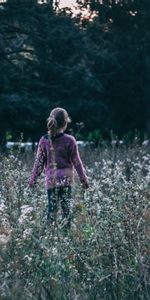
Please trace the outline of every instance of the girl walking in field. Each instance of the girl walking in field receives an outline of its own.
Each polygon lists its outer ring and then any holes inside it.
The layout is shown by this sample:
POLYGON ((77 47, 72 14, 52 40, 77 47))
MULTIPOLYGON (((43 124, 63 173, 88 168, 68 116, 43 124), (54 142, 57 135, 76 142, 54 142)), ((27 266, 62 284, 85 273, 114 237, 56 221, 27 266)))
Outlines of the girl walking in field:
POLYGON ((77 172, 83 188, 86 189, 88 188, 88 182, 84 167, 79 154, 77 144, 75 138, 72 136, 64 133, 70 120, 69 116, 66 110, 62 108, 56 108, 51 111, 49 118, 47 120, 48 133, 46 135, 42 136, 39 142, 38 147, 36 158, 34 164, 32 173, 29 182, 30 188, 34 187, 38 177, 42 172, 45 168, 45 181, 48 198, 48 213, 47 218, 53 219, 56 214, 58 206, 59 201, 60 201, 64 218, 67 220, 67 226, 70 227, 70 211, 71 189, 74 179, 73 168, 75 168, 77 172))

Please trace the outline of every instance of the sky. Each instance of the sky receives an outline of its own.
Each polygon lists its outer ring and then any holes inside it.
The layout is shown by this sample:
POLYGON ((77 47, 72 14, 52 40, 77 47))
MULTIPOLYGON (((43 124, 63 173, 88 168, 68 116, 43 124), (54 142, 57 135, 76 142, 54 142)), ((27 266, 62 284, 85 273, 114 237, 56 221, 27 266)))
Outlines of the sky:
MULTIPOLYGON (((67 7, 74 8, 72 7, 76 4, 76 0, 59 0, 59 7, 62 8, 67 7)), ((38 3, 42 3, 41 4, 45 2, 46 4, 46 1, 42 0, 38 0, 38 3)), ((54 2, 55 4, 55 1, 54 2)))
POLYGON ((76 0, 60 0, 60 6, 61 8, 66 7, 72 7, 76 2, 76 0))
MULTIPOLYGON (((77 8, 78 4, 77 6, 76 0, 60 0, 59 5, 60 8, 68 7, 72 8, 73 13, 74 11, 74 15, 75 15, 80 12, 81 14, 81 11, 78 9, 77 8)), ((92 12, 92 15, 91 12, 89 9, 90 8, 84 8, 83 10, 82 8, 82 17, 84 18, 88 18, 90 22, 91 21, 94 19, 92 18, 96 16, 96 12, 92 12)))

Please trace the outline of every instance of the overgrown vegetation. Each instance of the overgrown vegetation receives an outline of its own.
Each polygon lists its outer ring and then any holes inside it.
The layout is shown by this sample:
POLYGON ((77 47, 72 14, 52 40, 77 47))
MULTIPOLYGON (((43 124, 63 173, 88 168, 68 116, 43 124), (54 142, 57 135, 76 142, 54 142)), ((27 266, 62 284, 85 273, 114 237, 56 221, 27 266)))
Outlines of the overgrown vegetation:
POLYGON ((0 210, 2 224, 0 234, 1 248, 1 273, 2 279, 1 296, 3 300, 16 299, 28 300, 33 299, 77 300, 75 299, 94 300, 146 300, 150 299, 149 262, 150 213, 149 201, 150 197, 150 146, 146 141, 140 146, 136 139, 134 144, 127 146, 121 142, 116 146, 114 141, 109 147, 101 144, 98 149, 82 149, 82 155, 87 166, 87 170, 90 182, 90 189, 84 194, 77 180, 73 189, 72 206, 72 228, 66 233, 63 229, 64 223, 59 212, 56 224, 51 225, 46 221, 47 197, 44 188, 44 174, 40 179, 33 193, 28 188, 28 180, 33 159, 31 154, 10 153, 9 155, 1 155, 0 166, 0 197, 1 201, 0 210))

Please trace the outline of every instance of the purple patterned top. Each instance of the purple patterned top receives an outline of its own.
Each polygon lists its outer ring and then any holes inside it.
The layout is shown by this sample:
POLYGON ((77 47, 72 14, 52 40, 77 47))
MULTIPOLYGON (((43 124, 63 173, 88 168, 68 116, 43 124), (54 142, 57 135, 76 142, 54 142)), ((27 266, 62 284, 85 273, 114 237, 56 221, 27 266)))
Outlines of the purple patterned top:
POLYGON ((45 179, 46 189, 58 186, 67 186, 72 184, 74 180, 74 176, 73 167, 75 168, 77 172, 80 179, 81 183, 88 185, 88 182, 84 167, 81 160, 75 138, 73 136, 63 133, 59 133, 56 137, 52 138, 47 134, 41 137, 40 142, 39 140, 38 148, 31 176, 29 180, 29 186, 33 187, 37 180, 38 176, 40 176, 44 168, 45 171, 45 179))

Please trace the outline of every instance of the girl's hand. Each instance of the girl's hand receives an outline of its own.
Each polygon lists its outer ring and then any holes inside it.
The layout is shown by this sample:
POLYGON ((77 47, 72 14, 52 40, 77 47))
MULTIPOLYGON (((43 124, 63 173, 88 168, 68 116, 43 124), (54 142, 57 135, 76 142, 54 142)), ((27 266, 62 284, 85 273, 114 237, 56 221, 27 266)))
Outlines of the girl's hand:
POLYGON ((34 189, 34 185, 29 185, 29 187, 32 191, 34 189))
POLYGON ((34 183, 33 182, 29 182, 29 188, 32 189, 34 188, 34 183))
POLYGON ((82 183, 82 186, 84 190, 88 189, 89 187, 89 186, 88 182, 84 182, 86 183, 82 183))

